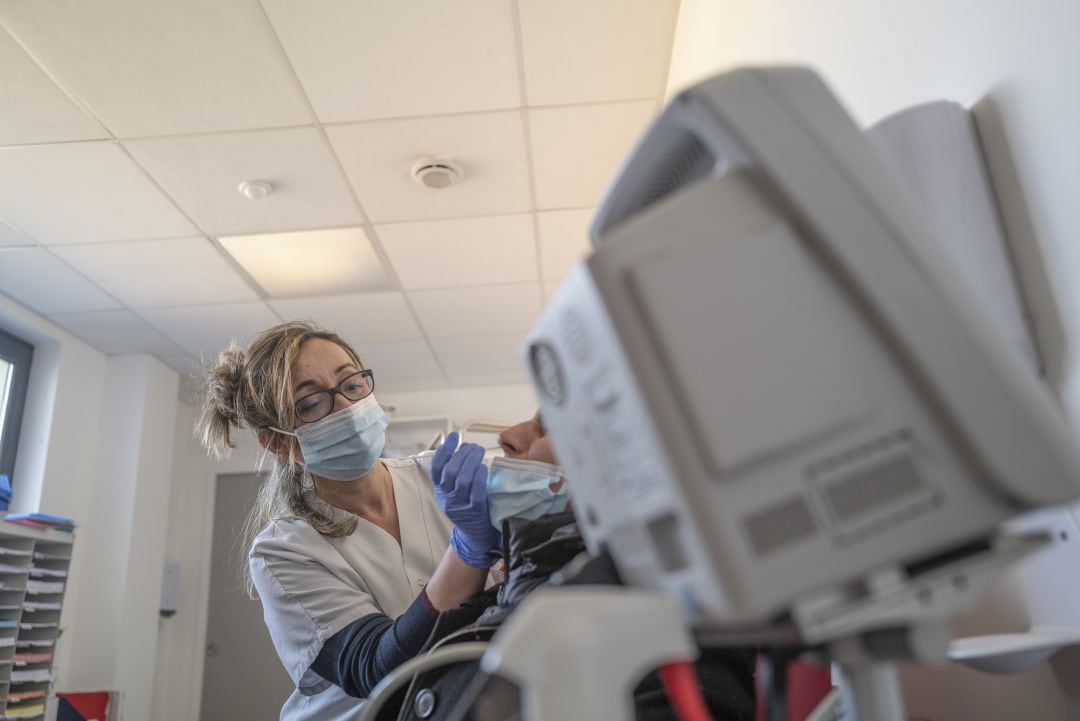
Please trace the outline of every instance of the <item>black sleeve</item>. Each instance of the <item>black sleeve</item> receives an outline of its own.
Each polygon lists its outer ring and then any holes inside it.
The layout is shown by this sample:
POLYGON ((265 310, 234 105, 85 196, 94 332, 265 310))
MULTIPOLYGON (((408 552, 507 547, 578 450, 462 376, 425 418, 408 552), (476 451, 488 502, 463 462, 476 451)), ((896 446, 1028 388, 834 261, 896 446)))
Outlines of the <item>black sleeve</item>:
POLYGON ((343 689, 347 695, 365 699, 381 679, 392 670, 419 653, 438 617, 438 612, 431 604, 425 589, 401 616, 394 620, 383 614, 370 614, 354 621, 326 641, 311 668, 320 676, 343 689))

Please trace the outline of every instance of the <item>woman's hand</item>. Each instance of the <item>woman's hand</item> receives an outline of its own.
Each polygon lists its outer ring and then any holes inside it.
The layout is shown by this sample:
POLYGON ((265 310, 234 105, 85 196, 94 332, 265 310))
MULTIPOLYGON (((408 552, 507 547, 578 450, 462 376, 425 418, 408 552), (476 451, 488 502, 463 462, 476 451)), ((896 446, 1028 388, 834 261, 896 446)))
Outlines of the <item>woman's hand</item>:
POLYGON ((456 553, 466 564, 478 568, 489 568, 494 560, 490 552, 499 547, 500 535, 491 522, 488 509, 487 488, 488 469, 483 465, 484 449, 477 444, 465 443, 456 449, 459 437, 455 431, 449 435, 444 443, 436 451, 432 460, 431 473, 437 503, 454 525, 450 543, 456 553))

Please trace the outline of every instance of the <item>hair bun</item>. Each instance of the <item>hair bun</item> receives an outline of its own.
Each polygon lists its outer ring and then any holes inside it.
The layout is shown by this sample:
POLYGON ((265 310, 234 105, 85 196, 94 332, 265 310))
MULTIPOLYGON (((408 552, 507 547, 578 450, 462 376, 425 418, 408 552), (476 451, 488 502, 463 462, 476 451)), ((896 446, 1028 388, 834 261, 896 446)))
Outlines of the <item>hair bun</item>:
POLYGON ((216 457, 225 458, 234 446, 231 436, 232 429, 240 427, 243 417, 243 402, 241 398, 246 366, 246 356, 243 350, 233 341, 219 356, 215 364, 204 369, 199 375, 203 391, 200 403, 200 419, 196 426, 196 431, 204 447, 216 457))

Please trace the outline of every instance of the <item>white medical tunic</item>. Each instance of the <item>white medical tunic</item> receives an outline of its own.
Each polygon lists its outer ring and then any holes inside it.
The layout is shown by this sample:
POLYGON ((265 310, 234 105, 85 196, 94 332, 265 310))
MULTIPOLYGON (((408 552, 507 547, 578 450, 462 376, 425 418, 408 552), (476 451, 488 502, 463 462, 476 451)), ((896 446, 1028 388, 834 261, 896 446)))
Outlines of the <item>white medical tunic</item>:
MULTIPOLYGON (((387 532, 364 519, 358 519, 356 530, 349 536, 334 538, 322 536, 302 519, 276 518, 257 536, 249 556, 251 574, 263 606, 265 620, 279 656, 296 687, 282 708, 280 721, 336 721, 355 718, 362 703, 310 669, 326 641, 355 620, 377 612, 395 618, 404 612, 423 589, 448 547, 452 525, 435 503, 429 472, 431 453, 405 459, 382 459, 390 471, 400 527, 401 545, 387 532)), ((335 520, 352 515, 319 499, 312 490, 312 504, 335 520)))

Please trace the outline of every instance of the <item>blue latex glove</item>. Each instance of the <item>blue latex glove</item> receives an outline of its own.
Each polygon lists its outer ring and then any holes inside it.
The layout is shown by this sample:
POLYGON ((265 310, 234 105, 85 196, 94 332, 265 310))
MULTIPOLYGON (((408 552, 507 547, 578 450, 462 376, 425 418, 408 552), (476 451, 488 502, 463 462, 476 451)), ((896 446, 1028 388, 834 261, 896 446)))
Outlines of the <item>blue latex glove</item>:
POLYGON ((457 448, 459 436, 454 431, 436 451, 432 460, 431 473, 437 503, 454 525, 449 543, 463 562, 478 568, 489 568, 495 560, 490 552, 500 546, 500 534, 492 525, 489 514, 487 495, 488 469, 483 465, 484 449, 477 444, 465 443, 457 448))

